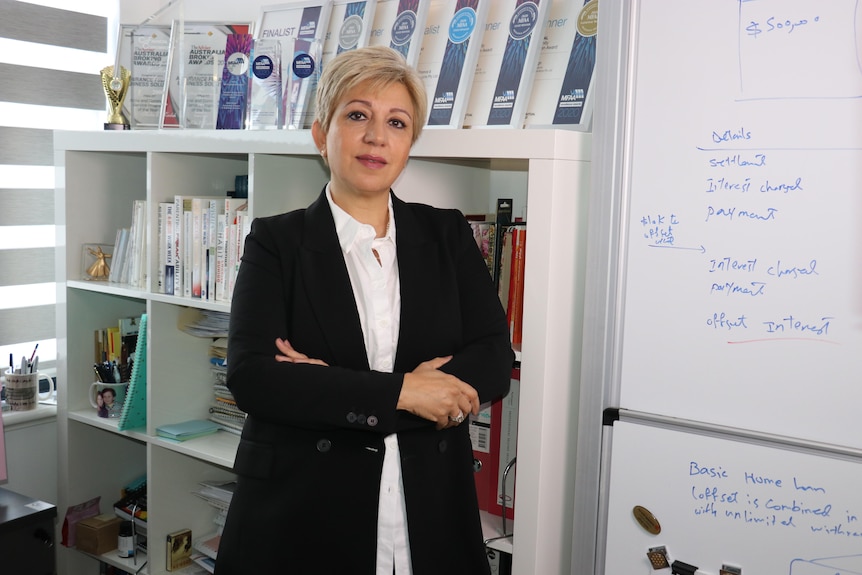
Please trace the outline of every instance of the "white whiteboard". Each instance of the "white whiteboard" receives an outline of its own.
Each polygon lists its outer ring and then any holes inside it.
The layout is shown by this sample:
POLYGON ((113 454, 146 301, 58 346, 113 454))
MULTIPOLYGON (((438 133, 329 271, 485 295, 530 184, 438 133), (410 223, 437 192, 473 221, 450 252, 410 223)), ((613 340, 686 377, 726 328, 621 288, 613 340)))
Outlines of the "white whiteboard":
POLYGON ((623 222, 622 310, 618 353, 619 407, 845 446, 862 447, 862 183, 862 11, 857 0, 642 0, 634 3, 633 58, 628 127, 627 198, 623 222))
POLYGON ((605 574, 667 575, 670 570, 654 571, 647 557, 647 549, 664 545, 673 559, 697 566, 702 572, 717 575, 723 563, 741 567, 743 575, 857 575, 862 572, 862 497, 858 496, 862 480, 862 465, 851 461, 657 427, 619 421, 614 426, 605 574), (635 521, 632 510, 638 504, 652 511, 662 528, 658 535, 651 535, 635 521))

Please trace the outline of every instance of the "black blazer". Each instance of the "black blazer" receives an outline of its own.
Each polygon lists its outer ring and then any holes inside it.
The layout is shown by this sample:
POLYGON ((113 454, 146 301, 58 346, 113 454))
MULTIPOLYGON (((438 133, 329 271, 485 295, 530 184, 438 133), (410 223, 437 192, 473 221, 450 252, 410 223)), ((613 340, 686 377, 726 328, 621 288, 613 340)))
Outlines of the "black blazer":
POLYGON ((395 409, 404 374, 430 358, 454 355, 442 369, 475 387, 484 403, 507 393, 513 359, 506 318, 468 224, 460 212, 404 202, 392 195, 402 299, 400 334, 393 373, 371 372, 350 281, 326 196, 322 194, 309 208, 253 221, 233 294, 228 351, 228 384, 240 408, 248 413, 234 468, 240 479, 219 549, 217 575, 275 572, 307 575, 344 573, 372 575, 375 571, 377 511, 385 435, 398 432, 414 575, 473 575, 489 573, 478 516, 468 424, 437 432, 434 423, 395 409), (328 367, 275 362, 275 338, 285 336, 298 351, 327 362, 328 367))

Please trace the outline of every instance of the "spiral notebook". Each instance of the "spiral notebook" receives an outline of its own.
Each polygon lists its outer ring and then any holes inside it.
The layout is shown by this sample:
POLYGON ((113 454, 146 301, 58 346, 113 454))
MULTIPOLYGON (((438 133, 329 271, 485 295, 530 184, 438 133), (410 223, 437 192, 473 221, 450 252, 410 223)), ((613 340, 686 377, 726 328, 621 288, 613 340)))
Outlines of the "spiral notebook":
POLYGON ((146 365, 147 343, 147 314, 142 314, 139 325, 138 339, 135 351, 131 378, 118 425, 119 430, 126 430, 146 426, 147 421, 146 410, 146 384, 147 374, 146 365))

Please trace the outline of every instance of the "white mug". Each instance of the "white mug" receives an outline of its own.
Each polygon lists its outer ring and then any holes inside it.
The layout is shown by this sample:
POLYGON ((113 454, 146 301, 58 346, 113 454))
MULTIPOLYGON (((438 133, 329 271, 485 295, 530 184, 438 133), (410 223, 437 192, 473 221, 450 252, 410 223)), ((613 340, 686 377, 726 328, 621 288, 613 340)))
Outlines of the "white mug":
POLYGON ((120 417, 127 390, 128 383, 111 383, 95 382, 91 384, 89 392, 89 400, 91 404, 97 411, 98 417, 112 418, 116 418, 120 417))
POLYGON ((6 389, 6 401, 13 411, 23 411, 35 409, 39 402, 50 399, 56 391, 56 385, 53 379, 44 373, 39 372, 20 374, 15 373, 8 368, 5 373, 6 389), (39 392, 39 382, 43 378, 49 382, 49 390, 43 394, 39 392))

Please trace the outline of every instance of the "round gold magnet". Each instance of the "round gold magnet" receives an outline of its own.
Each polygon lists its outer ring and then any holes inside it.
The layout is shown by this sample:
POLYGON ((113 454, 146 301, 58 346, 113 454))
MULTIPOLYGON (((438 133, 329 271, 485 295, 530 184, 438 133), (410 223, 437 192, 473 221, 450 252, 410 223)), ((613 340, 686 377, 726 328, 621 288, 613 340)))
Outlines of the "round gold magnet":
POLYGON ((648 532, 654 535, 661 533, 661 526, 654 514, 643 506, 638 505, 633 508, 632 512, 634 517, 640 526, 648 532))

